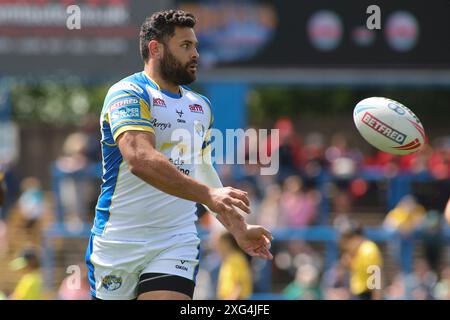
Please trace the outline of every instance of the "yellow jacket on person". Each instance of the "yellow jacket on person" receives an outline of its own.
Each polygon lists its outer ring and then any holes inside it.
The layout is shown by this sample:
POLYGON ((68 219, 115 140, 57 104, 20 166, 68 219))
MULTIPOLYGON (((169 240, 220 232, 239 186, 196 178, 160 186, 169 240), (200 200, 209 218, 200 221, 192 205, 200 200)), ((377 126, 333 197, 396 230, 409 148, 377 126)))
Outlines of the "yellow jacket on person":
POLYGON ((39 271, 33 271, 22 276, 17 285, 11 297, 15 300, 39 300, 43 299, 42 281, 42 277, 39 271))
POLYGON ((381 268, 383 263, 382 256, 378 247, 373 241, 366 240, 361 243, 355 255, 352 257, 350 267, 350 290, 353 295, 357 295, 361 294, 370 290, 368 283, 369 278, 375 274, 373 267, 377 267, 381 268))
POLYGON ((250 266, 244 254, 236 252, 225 258, 220 269, 217 290, 217 297, 220 299, 247 299, 252 294, 253 286, 250 266))

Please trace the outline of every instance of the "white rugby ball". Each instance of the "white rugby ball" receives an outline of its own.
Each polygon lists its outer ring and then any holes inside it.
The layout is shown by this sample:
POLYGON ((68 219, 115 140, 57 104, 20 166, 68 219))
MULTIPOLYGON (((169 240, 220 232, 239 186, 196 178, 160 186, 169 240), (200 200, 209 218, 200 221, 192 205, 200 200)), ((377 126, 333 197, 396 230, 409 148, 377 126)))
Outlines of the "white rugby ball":
POLYGON ((426 139, 424 128, 416 115, 408 108, 399 102, 383 97, 372 97, 360 101, 354 108, 353 116, 356 127, 365 140, 375 147, 387 153, 398 155, 404 155, 416 152, 424 146, 426 139))

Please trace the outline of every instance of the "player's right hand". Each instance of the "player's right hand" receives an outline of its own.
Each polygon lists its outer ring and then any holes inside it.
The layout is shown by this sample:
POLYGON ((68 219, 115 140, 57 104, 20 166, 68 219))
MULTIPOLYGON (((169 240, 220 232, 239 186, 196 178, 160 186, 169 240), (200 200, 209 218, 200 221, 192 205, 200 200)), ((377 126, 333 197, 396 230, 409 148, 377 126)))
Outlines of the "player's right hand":
POLYGON ((244 191, 230 187, 225 187, 223 188, 211 188, 209 194, 209 201, 205 205, 212 211, 218 214, 229 215, 235 215, 236 211, 234 207, 240 208, 244 213, 250 214, 250 202, 248 197, 248 193, 244 191))

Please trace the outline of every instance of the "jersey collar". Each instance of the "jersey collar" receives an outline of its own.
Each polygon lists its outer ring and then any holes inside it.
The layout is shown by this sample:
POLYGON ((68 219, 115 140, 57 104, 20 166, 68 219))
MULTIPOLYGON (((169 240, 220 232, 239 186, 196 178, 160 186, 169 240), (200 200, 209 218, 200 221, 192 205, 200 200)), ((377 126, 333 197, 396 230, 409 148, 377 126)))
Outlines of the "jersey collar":
POLYGON ((156 89, 161 92, 165 95, 169 97, 174 99, 178 99, 182 97, 183 95, 183 89, 180 85, 179 88, 180 92, 179 94, 175 94, 171 92, 161 89, 160 87, 155 80, 154 80, 144 71, 142 71, 142 72, 147 79, 149 80, 151 85, 156 89))

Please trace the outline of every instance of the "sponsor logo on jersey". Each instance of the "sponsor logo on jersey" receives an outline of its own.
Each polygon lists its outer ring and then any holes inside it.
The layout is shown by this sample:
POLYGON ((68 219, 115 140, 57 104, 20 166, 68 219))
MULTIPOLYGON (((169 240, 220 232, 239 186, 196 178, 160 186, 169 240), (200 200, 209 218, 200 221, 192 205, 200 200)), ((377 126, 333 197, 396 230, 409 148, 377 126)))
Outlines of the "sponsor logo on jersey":
POLYGON ((199 113, 203 114, 204 112, 202 106, 198 104, 192 104, 194 105, 189 105, 189 109, 190 111, 195 113, 199 113))
POLYGON ((139 100, 135 98, 127 98, 114 102, 110 107, 110 111, 113 111, 118 108, 125 106, 136 105, 134 106, 139 105, 139 100))
POLYGON ((379 133, 389 139, 399 144, 403 144, 408 136, 406 135, 397 130, 396 130, 383 122, 368 112, 366 112, 362 118, 362 122, 375 131, 379 133))
POLYGON ((189 176, 190 174, 190 170, 188 169, 182 168, 183 164, 184 166, 185 161, 178 158, 174 160, 173 158, 169 158, 169 162, 176 166, 177 168, 180 172, 185 174, 189 176))
POLYGON ((171 123, 169 122, 163 123, 165 122, 157 122, 159 121, 155 118, 154 118, 150 121, 154 128, 157 128, 161 130, 166 130, 167 128, 171 128, 171 123))
POLYGON ((163 99, 159 98, 153 98, 153 106, 164 107, 166 107, 165 101, 163 99))
POLYGON ((176 109, 176 113, 179 115, 179 119, 177 119, 177 122, 180 123, 186 123, 186 121, 182 119, 181 119, 183 115, 184 114, 182 110, 180 110, 176 109))
POLYGON ((102 287, 108 291, 112 291, 116 290, 120 288, 122 284, 122 278, 118 276, 114 275, 108 275, 102 278, 102 287))

